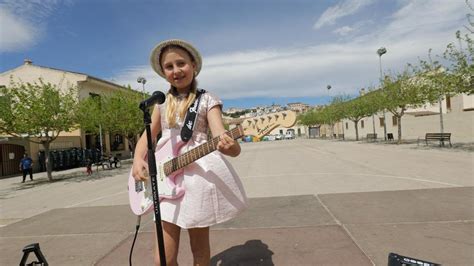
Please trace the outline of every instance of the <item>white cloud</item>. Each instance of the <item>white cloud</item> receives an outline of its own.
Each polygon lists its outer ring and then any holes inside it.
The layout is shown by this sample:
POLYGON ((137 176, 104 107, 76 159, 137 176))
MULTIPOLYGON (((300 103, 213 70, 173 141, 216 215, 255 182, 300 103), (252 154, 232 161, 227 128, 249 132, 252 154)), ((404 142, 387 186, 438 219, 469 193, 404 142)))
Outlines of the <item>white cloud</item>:
POLYGON ((351 15, 355 13, 365 6, 372 4, 375 0, 345 0, 343 3, 330 7, 326 10, 322 14, 314 25, 314 29, 318 29, 326 25, 332 25, 339 19, 343 17, 351 15))
POLYGON ((38 35, 33 26, 29 22, 16 17, 1 5, 0 6, 0 26, 0 47, 0 52, 4 52, 21 50, 31 46, 31 45, 35 44, 38 35))
MULTIPOLYGON (((463 2, 445 1, 407 1, 403 0, 404 5, 393 14, 387 25, 378 25, 377 29, 352 39, 330 44, 317 44, 310 46, 295 48, 285 48, 266 50, 243 51, 205 56, 203 69, 198 78, 201 87, 216 93, 224 99, 234 99, 248 97, 286 97, 327 96, 326 85, 331 84, 331 94, 351 93, 355 94, 360 88, 378 85, 379 75, 379 60, 376 50, 383 45, 389 50, 382 58, 383 72, 399 72, 409 63, 418 63, 418 57, 426 58, 429 49, 433 48, 433 54, 441 55, 447 44, 455 40, 454 32, 464 26, 466 8, 463 2)), ((130 84, 141 91, 141 85, 136 82, 137 76, 145 76, 148 81, 146 85, 148 91, 161 90, 166 91, 169 85, 160 77, 152 71, 150 66, 146 65, 125 70, 114 78, 118 84, 130 84)))
POLYGON ((335 33, 342 36, 345 36, 354 31, 354 28, 348 26, 345 26, 341 27, 333 31, 333 33, 335 33))
POLYGON ((52 14, 59 3, 70 4, 70 1, 48 0, 4 0, 0 5, 0 52, 11 52, 24 50, 36 44, 42 37, 46 30, 46 19, 52 14))

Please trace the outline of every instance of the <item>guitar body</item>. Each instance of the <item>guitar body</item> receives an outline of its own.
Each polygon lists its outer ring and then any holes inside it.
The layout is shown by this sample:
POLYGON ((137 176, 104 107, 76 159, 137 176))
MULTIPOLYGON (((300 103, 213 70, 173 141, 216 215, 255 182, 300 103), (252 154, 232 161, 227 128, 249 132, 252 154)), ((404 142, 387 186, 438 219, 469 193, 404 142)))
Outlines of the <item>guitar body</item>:
MULTIPOLYGON (((182 151, 186 143, 182 141, 179 135, 168 139, 163 139, 164 143, 160 142, 158 146, 158 152, 155 153, 157 169, 157 174, 158 196, 160 201, 163 199, 176 199, 182 197, 185 193, 183 184, 177 180, 182 174, 184 167, 204 156, 216 150, 220 137, 215 137, 209 141, 186 151, 182 151)), ((290 111, 275 113, 258 119, 250 120, 245 120, 248 127, 244 129, 241 124, 225 133, 230 137, 235 140, 247 134, 251 134, 257 136, 263 136, 278 126, 292 126, 296 121, 296 115, 290 111)), ((149 212, 153 209, 153 197, 150 178, 146 181, 136 181, 130 172, 128 183, 129 199, 130 205, 133 213, 140 216, 149 212)))
MULTIPOLYGON (((165 161, 169 161, 171 158, 179 156, 181 149, 187 143, 181 141, 179 137, 174 139, 168 139, 155 154, 157 169, 157 181, 159 200, 166 199, 176 199, 182 197, 184 194, 184 187, 177 185, 176 182, 178 176, 182 175, 183 169, 180 169, 166 176, 163 165, 165 161)), ((130 206, 134 214, 139 215, 147 214, 149 212, 153 210, 153 198, 151 184, 151 176, 145 181, 136 181, 133 176, 131 169, 129 176, 128 186, 130 206)))

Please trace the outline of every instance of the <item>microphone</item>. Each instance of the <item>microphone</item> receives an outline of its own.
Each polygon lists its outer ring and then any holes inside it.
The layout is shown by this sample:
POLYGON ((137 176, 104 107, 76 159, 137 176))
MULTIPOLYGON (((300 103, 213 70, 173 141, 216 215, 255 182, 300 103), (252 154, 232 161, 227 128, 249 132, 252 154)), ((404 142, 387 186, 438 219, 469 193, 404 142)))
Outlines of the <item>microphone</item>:
POLYGON ((140 103, 139 108, 142 110, 144 110, 150 107, 156 103, 159 104, 161 104, 165 102, 166 97, 164 93, 160 91, 155 91, 150 98, 149 98, 145 100, 140 103))

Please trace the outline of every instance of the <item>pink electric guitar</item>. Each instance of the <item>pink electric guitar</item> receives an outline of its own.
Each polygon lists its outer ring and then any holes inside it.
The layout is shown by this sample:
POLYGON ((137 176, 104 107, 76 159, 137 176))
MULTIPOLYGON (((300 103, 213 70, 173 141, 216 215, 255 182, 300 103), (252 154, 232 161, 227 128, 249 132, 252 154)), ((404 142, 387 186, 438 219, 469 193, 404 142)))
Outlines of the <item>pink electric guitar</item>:
MULTIPOLYGON (((183 188, 177 186, 175 182, 176 176, 182 173, 184 167, 204 156, 216 150, 219 139, 219 137, 216 137, 211 140, 181 154, 181 149, 187 144, 181 140, 173 139, 168 140, 155 154, 157 165, 157 180, 159 199, 175 199, 183 196, 185 192, 183 188)), ((129 198, 130 206, 134 214, 141 216, 151 211, 153 206, 153 199, 151 185, 151 181, 136 181, 130 171, 128 183, 129 198)), ((285 115, 280 115, 281 121, 275 121, 275 119, 265 128, 269 133, 271 128, 275 128, 279 126, 284 127, 290 127, 294 125, 296 120, 296 115, 290 111, 285 111, 285 115)), ((245 129, 240 125, 225 133, 234 139, 241 138, 244 134, 255 134, 255 125, 251 126, 249 123, 249 127, 245 129)))

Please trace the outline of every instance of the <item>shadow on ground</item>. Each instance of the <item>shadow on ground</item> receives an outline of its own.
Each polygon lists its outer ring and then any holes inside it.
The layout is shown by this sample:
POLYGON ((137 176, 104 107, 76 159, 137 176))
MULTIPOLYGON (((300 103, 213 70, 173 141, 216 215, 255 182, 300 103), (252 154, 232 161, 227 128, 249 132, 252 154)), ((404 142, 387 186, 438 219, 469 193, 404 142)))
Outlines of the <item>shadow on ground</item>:
MULTIPOLYGON (((29 189, 36 188, 49 185, 55 183, 61 182, 72 183, 76 183, 93 181, 100 180, 105 178, 110 177, 130 171, 131 162, 125 162, 127 163, 122 163, 121 167, 117 168, 110 169, 104 168, 106 169, 99 168, 98 172, 94 167, 92 175, 87 175, 85 171, 85 167, 77 168, 77 171, 65 173, 57 172, 52 173, 53 180, 49 181, 46 176, 46 173, 42 173, 44 176, 38 178, 33 175, 34 180, 30 181, 27 177, 27 181, 24 183, 19 182, 8 190, 4 190, 0 191, 0 199, 5 199, 9 198, 9 194, 16 191, 24 191, 29 189)), ((15 178, 21 179, 21 175, 15 178)))
POLYGON ((250 240, 244 243, 246 244, 234 246, 217 254, 211 258, 210 266, 218 266, 216 265, 229 266, 237 265, 246 266, 252 266, 256 265, 265 266, 270 266, 274 265, 272 258, 273 252, 269 249, 267 245, 260 240, 250 240))

